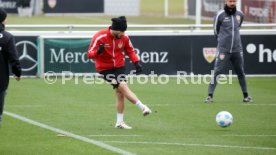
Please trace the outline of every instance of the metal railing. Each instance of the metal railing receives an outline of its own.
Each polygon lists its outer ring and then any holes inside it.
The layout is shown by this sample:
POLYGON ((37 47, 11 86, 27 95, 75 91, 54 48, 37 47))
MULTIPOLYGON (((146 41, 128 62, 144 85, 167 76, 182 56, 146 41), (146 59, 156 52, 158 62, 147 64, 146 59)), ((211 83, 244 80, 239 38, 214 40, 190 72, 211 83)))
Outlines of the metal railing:
MULTIPOLYGON (((38 29, 55 29, 59 28, 65 29, 68 31, 74 31, 75 29, 79 29, 98 28, 105 28, 109 26, 110 25, 100 24, 99 25, 93 24, 59 24, 53 25, 55 24, 34 24, 30 25, 22 24, 23 25, 18 24, 16 25, 6 25, 6 28, 11 29, 28 29, 28 31, 29 31, 35 28, 38 29)), ((203 24, 199 25, 191 24, 131 24, 127 26, 129 27, 128 28, 137 30, 150 29, 155 29, 161 30, 172 29, 191 30, 191 31, 201 29, 212 29, 214 25, 210 24, 203 24)), ((252 29, 262 28, 263 29, 276 29, 276 23, 272 23, 270 24, 243 24, 242 26, 243 28, 252 29)))

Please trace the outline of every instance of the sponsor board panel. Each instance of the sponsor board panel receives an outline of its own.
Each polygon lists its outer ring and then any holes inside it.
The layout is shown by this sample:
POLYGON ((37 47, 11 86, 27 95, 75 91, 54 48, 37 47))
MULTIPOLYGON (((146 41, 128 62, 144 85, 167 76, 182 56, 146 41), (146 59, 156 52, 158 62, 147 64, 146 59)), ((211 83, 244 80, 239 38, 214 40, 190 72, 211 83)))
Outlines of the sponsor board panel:
MULTIPOLYGON (((185 72, 189 74, 191 71, 191 45, 189 37, 177 36, 130 36, 131 40, 140 59, 143 66, 144 74, 151 74, 152 70, 156 74, 161 74, 176 75, 177 71, 181 71, 185 72)), ((135 69, 128 59, 127 64, 127 69, 135 69)))
POLYGON ((4 10, 8 13, 17 13, 17 1, 19 0, 0 0, 0 8, 6 9, 4 10))
MULTIPOLYGON (((134 46, 136 52, 140 58, 141 62, 143 66, 143 74, 152 74, 152 72, 155 74, 164 74, 175 75, 179 71, 184 71, 189 73, 191 67, 190 42, 189 38, 184 38, 180 36, 131 36, 132 43, 134 46)), ((59 38, 52 39, 48 38, 44 40, 44 72, 53 71, 59 73, 63 71, 69 71, 79 73, 92 73, 96 72, 95 67, 93 60, 87 59, 86 54, 90 41, 90 39, 63 39, 65 38, 57 39, 59 38)), ((126 56, 125 60, 126 64, 127 73, 135 69, 129 58, 126 56)))
POLYGON ((80 0, 76 1, 60 0, 44 0, 43 3, 44 1, 43 9, 44 13, 103 13, 104 11, 104 0, 80 0))
POLYGON ((32 76, 36 76, 37 75, 38 63, 38 51, 37 40, 37 36, 15 36, 15 43, 17 51, 18 51, 20 63, 22 68, 22 75, 32 76))
POLYGON ((275 44, 276 36, 274 35, 246 35, 242 36, 245 65, 245 72, 248 74, 276 74, 276 48, 275 44))
MULTIPOLYGON (((130 36, 131 40, 136 52, 140 58, 143 68, 143 74, 161 74, 176 75, 178 71, 183 71, 188 74, 192 72, 195 74, 210 74, 214 66, 215 56, 217 55, 216 44, 216 40, 213 35, 203 35, 201 36, 130 36)), ((93 61, 86 58, 86 53, 91 39, 58 39, 54 39, 45 39, 44 45, 45 55, 45 72, 50 71, 60 72, 65 71, 70 71, 78 73, 96 73, 93 61)), ((276 35, 242 35, 245 66, 245 70, 246 74, 276 74, 276 49, 273 42, 276 38, 276 35)), ((127 56, 125 57, 127 73, 135 69, 133 64, 132 64, 127 56)), ((233 69, 230 62, 225 71, 227 74, 229 69, 233 69)), ((224 59, 222 57, 220 54, 220 59, 224 59)))
POLYGON ((95 72, 95 67, 93 61, 87 58, 86 54, 90 41, 90 39, 80 39, 82 38, 76 39, 60 39, 57 38, 53 39, 44 39, 44 72, 47 72, 52 71, 57 73, 61 73, 63 71, 70 71, 76 73, 88 73, 95 72))
MULTIPOLYGON (((242 0, 241 3, 241 10, 245 15, 245 21, 259 23, 274 23, 276 22, 276 18, 275 13, 276 15, 276 0, 242 0)), ((203 18, 212 19, 213 19, 217 12, 222 9, 224 8, 225 1, 223 0, 201 0, 202 3, 201 14, 203 18)), ((194 0, 189 0, 188 3, 188 9, 189 7, 188 14, 190 16, 195 16, 196 10, 196 1, 194 0)))
POLYGON ((242 3, 242 10, 244 13, 246 18, 244 19, 247 21, 261 23, 275 23, 276 21, 276 16, 275 18, 276 10, 276 0, 243 0, 242 3))
MULTIPOLYGON (((244 63, 244 67, 246 74, 276 74, 276 49, 274 41, 276 37, 275 35, 242 35, 243 49, 244 63)), ((212 36, 195 36, 192 43, 193 53, 192 66, 194 74, 210 74, 214 67, 214 57, 218 52, 216 49, 216 39, 212 36)), ((229 70, 234 70, 230 62, 224 72, 225 74, 229 70)))

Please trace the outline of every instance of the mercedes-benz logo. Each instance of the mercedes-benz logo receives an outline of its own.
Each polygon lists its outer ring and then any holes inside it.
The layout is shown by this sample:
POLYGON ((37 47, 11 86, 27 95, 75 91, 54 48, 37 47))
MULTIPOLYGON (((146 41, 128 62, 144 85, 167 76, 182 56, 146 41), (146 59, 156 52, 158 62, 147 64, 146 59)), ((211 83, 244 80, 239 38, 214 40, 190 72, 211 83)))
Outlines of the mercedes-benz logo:
POLYGON ((37 47, 33 42, 27 41, 20 41, 16 43, 16 46, 20 56, 19 59, 21 63, 22 67, 22 71, 30 71, 34 69, 37 65, 37 47))

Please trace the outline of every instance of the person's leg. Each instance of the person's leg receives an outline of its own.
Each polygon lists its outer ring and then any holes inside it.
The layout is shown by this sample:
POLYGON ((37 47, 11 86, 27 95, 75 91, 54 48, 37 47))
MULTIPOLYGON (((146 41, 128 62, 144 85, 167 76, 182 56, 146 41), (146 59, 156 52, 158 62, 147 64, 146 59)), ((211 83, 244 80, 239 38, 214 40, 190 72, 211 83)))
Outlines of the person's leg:
POLYGON ((131 127, 126 124, 125 125, 124 118, 124 95, 117 89, 115 89, 116 100, 117 116, 117 120, 115 126, 117 128, 128 129, 132 129, 132 127, 131 127))
POLYGON ((140 110, 142 110, 144 116, 145 116, 151 113, 151 110, 139 100, 135 93, 132 92, 129 88, 126 82, 122 81, 119 85, 117 89, 121 92, 124 96, 125 97, 132 103, 136 105, 140 110))
POLYGON ((126 82, 122 81, 119 85, 117 89, 118 89, 118 91, 122 93, 131 103, 136 104, 136 103, 139 99, 138 98, 129 88, 126 82))
POLYGON ((239 82, 244 98, 244 102, 252 102, 252 98, 248 96, 247 85, 245 76, 244 67, 243 53, 241 52, 236 52, 238 53, 233 53, 233 54, 230 60, 231 60, 233 66, 238 77, 239 82))
POLYGON ((124 111, 124 95, 119 91, 118 90, 118 89, 115 90, 116 98, 116 108, 118 113, 123 113, 124 111))
POLYGON ((208 88, 208 96, 205 101, 205 103, 208 103, 214 101, 212 100, 214 92, 216 87, 219 74, 221 74, 225 68, 230 57, 229 53, 218 53, 216 57, 214 68, 213 74, 211 78, 211 81, 208 88))
POLYGON ((130 90, 126 82, 127 81, 125 73, 125 68, 123 67, 116 69, 116 77, 117 85, 114 85, 114 88, 117 88, 124 96, 126 98, 132 103, 136 105, 138 108, 142 110, 144 116, 145 116, 151 113, 151 111, 147 106, 142 103, 133 91, 130 90))
POLYGON ((2 116, 4 109, 4 101, 6 93, 6 91, 1 91, 0 94, 0 126, 1 128, 2 116))

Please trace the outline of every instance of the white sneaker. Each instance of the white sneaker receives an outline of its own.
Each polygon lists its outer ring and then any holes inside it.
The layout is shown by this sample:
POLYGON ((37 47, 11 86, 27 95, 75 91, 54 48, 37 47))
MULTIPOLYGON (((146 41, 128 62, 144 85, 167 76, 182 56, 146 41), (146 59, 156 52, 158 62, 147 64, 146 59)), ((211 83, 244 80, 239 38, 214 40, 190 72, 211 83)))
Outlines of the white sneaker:
POLYGON ((126 129, 132 129, 132 127, 131 127, 126 124, 124 123, 126 122, 119 122, 121 123, 116 123, 115 128, 126 129))
POLYGON ((143 110, 142 111, 144 116, 146 116, 150 114, 151 113, 153 112, 145 105, 143 110))

